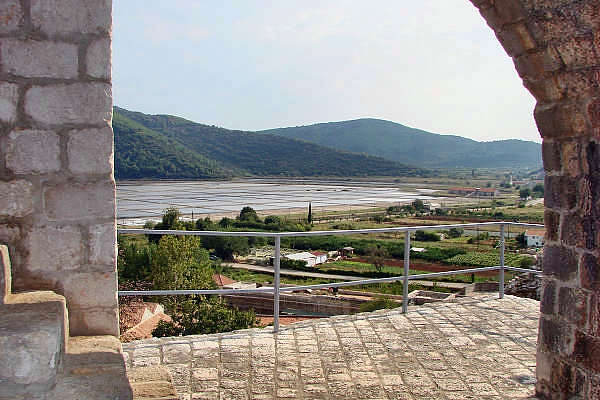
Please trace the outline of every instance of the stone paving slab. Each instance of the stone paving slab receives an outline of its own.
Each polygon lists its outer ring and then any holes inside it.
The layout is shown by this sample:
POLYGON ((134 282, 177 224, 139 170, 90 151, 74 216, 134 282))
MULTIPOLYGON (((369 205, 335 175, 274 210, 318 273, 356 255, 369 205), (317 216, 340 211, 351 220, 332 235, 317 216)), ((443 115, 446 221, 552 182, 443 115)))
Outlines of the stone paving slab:
POLYGON ((360 399, 516 399, 533 398, 535 379, 535 363, 539 302, 529 299, 507 296, 501 300, 488 294, 410 308, 405 316, 399 309, 305 321, 283 327, 277 335, 270 328, 246 330, 223 334, 151 339, 123 344, 128 368, 164 364, 170 371, 180 399, 360 399))

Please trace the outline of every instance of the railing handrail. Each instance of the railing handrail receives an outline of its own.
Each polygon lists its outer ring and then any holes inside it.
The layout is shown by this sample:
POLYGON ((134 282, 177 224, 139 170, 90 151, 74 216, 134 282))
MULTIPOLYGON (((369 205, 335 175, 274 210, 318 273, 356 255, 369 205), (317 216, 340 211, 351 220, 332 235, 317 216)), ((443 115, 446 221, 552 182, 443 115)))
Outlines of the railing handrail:
POLYGON ((377 228, 372 228, 349 230, 308 231, 286 232, 268 232, 246 231, 208 231, 186 230, 168 230, 136 229, 120 228, 116 231, 121 234, 138 234, 161 235, 196 236, 232 236, 255 237, 287 237, 310 236, 344 235, 357 234, 407 232, 413 232, 419 230, 445 230, 455 228, 463 228, 485 226, 496 226, 503 225, 539 228, 543 228, 544 224, 537 224, 513 222, 501 222, 490 222, 442 225, 430 225, 403 227, 377 228))
MULTIPOLYGON (((136 291, 119 291, 118 296, 151 296, 174 295, 215 295, 238 294, 265 293, 274 293, 275 286, 263 286, 265 287, 246 289, 204 289, 158 290, 136 291)), ((379 283, 386 283, 404 280, 404 275, 400 275, 394 277, 365 279, 367 280, 335 282, 323 284, 305 285, 279 287, 280 292, 290 292, 338 287, 355 286, 379 283)), ((490 267, 482 267, 422 274, 413 274, 407 276, 407 280, 418 280, 428 278, 453 275, 467 274, 481 272, 500 270, 502 266, 492 266, 490 267)), ((537 274, 541 274, 543 271, 508 266, 504 266, 504 269, 519 272, 537 274)))
POLYGON ((119 296, 189 295, 217 295, 263 293, 273 293, 274 309, 274 332, 279 331, 279 302, 280 292, 288 292, 362 285, 403 281, 403 300, 402 305, 403 313, 407 312, 408 296, 408 281, 412 280, 499 270, 499 297, 504 298, 504 271, 509 270, 540 275, 542 271, 506 266, 504 264, 504 254, 505 226, 513 226, 543 228, 543 224, 536 224, 498 221, 477 223, 380 228, 348 230, 290 232, 255 232, 233 231, 194 231, 172 230, 134 229, 117 229, 118 233, 125 234, 169 235, 188 236, 220 236, 267 237, 275 239, 274 281, 272 287, 265 287, 249 289, 152 290, 148 291, 118 291, 119 296), (404 274, 399 276, 322 284, 281 287, 280 282, 280 238, 285 237, 314 236, 385 233, 404 232, 405 249, 404 260, 404 274), (409 275, 410 249, 410 233, 419 230, 444 230, 455 228, 479 227, 481 226, 500 226, 500 239, 501 243, 499 251, 500 261, 500 266, 482 267, 431 273, 409 275))

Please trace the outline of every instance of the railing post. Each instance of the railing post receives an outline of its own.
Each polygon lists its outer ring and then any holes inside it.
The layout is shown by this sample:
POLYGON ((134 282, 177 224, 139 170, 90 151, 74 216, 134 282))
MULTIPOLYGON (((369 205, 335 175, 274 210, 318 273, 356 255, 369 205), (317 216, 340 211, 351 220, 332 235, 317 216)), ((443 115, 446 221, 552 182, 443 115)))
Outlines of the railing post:
POLYGON ((410 231, 406 231, 405 234, 404 259, 403 293, 402 310, 403 313, 407 313, 408 301, 408 282, 410 255, 410 231))
POLYGON ((499 297, 501 300, 504 296, 504 276, 505 254, 505 234, 504 236, 505 225, 501 223, 500 228, 500 259, 499 282, 499 297))
POLYGON ((279 324, 280 302, 279 304, 280 296, 280 238, 278 235, 275 239, 275 246, 274 269, 274 303, 273 307, 274 325, 274 331, 275 333, 279 331, 279 324))

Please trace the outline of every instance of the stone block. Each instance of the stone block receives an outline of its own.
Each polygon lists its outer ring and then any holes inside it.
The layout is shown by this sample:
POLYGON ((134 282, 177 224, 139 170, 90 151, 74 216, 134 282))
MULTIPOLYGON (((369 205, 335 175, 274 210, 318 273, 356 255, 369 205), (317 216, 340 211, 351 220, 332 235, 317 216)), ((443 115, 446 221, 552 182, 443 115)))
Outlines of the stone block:
POLYGON ((543 261, 543 270, 544 274, 553 276, 562 281, 569 281, 575 278, 577 274, 578 264, 577 254, 572 250, 559 246, 547 245, 544 250, 543 261))
POLYGON ((575 105, 562 103, 556 104, 548 104, 538 103, 535 108, 534 115, 538 128, 543 138, 564 138, 585 136, 586 124, 585 115, 575 105))
POLYGON ((110 33, 112 21, 112 0, 31 0, 31 20, 34 28, 48 35, 67 35, 73 33, 93 34, 106 33, 110 33))
POLYGON ((95 41, 90 44, 87 51, 86 63, 87 65, 87 74, 92 77, 96 78, 109 80, 111 79, 112 65, 111 40, 108 38, 104 38, 95 41))
POLYGON ((115 184, 111 181, 104 181, 104 182, 84 184, 80 183, 62 184, 55 186, 51 186, 44 189, 44 207, 47 217, 51 220, 61 221, 68 220, 81 220, 103 218, 115 218, 115 184))
POLYGON ((503 30, 498 33, 498 38, 507 53, 513 57, 524 53, 535 48, 536 44, 533 38, 530 34, 524 23, 517 23, 519 24, 512 25, 503 30))
POLYGON ((598 258, 592 254, 586 252, 582 257, 580 263, 580 269, 579 273, 580 279, 580 283, 581 287, 587 289, 595 291, 600 291, 600 265, 598 262, 598 258))
POLYGON ((561 172, 561 147, 559 142, 554 141, 544 140, 542 144, 542 154, 544 169, 549 172, 561 172))
POLYGON ((191 347, 189 344, 185 344, 177 344, 165 345, 163 348, 163 360, 165 364, 179 364, 189 362, 191 359, 191 347))
POLYGON ((558 313, 564 320, 576 325, 579 329, 585 329, 587 321, 587 307, 588 299, 586 294, 582 290, 566 287, 561 287, 558 294, 558 313))
POLYGON ((25 97, 25 112, 36 121, 43 124, 59 125, 70 124, 87 124, 105 126, 112 120, 112 96, 110 84, 95 82, 93 83, 84 83, 62 84, 39 87, 35 86, 27 91, 25 97))
POLYGON ((550 279, 546 279, 543 283, 542 290, 540 306, 540 311, 542 314, 553 315, 556 311, 556 286, 555 281, 550 279))
POLYGON ((14 304, 6 304, 0 307, 0 348, 5 350, 0 352, 0 381, 3 395, 19 394, 33 387, 40 389, 49 388, 54 385, 57 373, 62 360, 62 355, 66 333, 65 328, 65 317, 66 311, 63 299, 53 293, 45 292, 34 292, 21 296, 21 302, 14 304), (42 301, 36 302, 40 296, 42 301))
POLYGON ((18 85, 4 82, 0 83, 0 122, 11 124, 15 122, 17 117, 16 114, 16 110, 19 96, 18 91, 18 85))
POLYGON ((9 254, 8 247, 4 245, 0 245, 0 305, 6 303, 11 292, 11 267, 9 254))
POLYGON ((0 216, 17 217, 22 217, 31 214, 33 211, 33 185, 29 182, 25 180, 16 180, 14 181, 4 182, 0 181, 0 216))
POLYGON ((115 305, 115 309, 96 309, 86 310, 76 309, 70 310, 69 317, 69 328, 72 335, 109 335, 118 337, 119 333, 118 322, 118 309, 115 305))
POLYGON ((27 235, 26 242, 26 246, 29 250, 29 255, 26 269, 30 271, 42 271, 46 272, 72 270, 79 268, 82 263, 83 249, 82 236, 78 227, 74 226, 43 226, 35 228, 27 235))
POLYGON ((552 367, 552 371, 550 380, 550 384, 556 391, 566 395, 570 398, 584 398, 585 383, 585 378, 579 370, 572 365, 558 359, 554 359, 552 367))
POLYGON ((580 332, 578 332, 575 341, 573 355, 576 362, 581 366, 590 370, 597 374, 600 374, 600 339, 580 332))
POLYGON ((114 223, 107 223, 109 224, 95 225, 90 227, 89 241, 90 255, 90 264, 112 265, 116 265, 116 254, 117 250, 116 245, 116 227, 114 223))
POLYGON ((569 213, 564 216, 563 223, 561 229, 561 241, 565 244, 571 246, 576 246, 583 247, 585 243, 584 244, 583 224, 583 220, 578 214, 574 213, 569 213))
POLYGON ((500 4, 495 4, 492 2, 492 7, 481 7, 480 12, 490 27, 495 30, 498 30, 505 25, 515 23, 523 20, 525 16, 525 12, 522 8, 519 0, 505 0, 500 4))
POLYGON ((551 46, 538 52, 524 54, 514 59, 515 68, 521 77, 534 80, 538 80, 552 72, 558 71, 563 65, 559 55, 551 46))
POLYGON ((105 273, 91 272, 75 273, 71 273, 66 276, 62 282, 64 295, 70 307, 81 308, 108 308, 117 307, 117 285, 116 274, 113 270, 105 273))
POLYGON ((531 77, 523 78, 524 85, 535 98, 540 102, 555 102, 564 98, 564 93, 563 89, 559 83, 559 79, 555 75, 540 79, 537 77, 531 77))
POLYGON ((571 140, 569 141, 561 142, 560 147, 562 163, 562 168, 565 173, 572 177, 577 177, 583 174, 580 162, 583 154, 581 146, 578 141, 571 140))
POLYGON ((544 215, 544 223, 546 230, 546 237, 547 241, 558 241, 558 236, 560 220, 560 214, 556 212, 549 210, 545 210, 544 215))
POLYGON ((73 79, 78 77, 78 48, 76 44, 46 41, 3 39, 0 42, 0 56, 2 60, 2 71, 6 73, 29 78, 56 78, 73 79))
POLYGON ((15 30, 19 28, 22 23, 23 19, 23 11, 19 0, 4 0, 0 5, 0 33, 7 33, 15 30))
POLYGON ((568 355, 572 354, 575 342, 575 332, 574 327, 564 324, 559 323, 551 319, 541 316, 539 328, 539 342, 538 351, 543 351, 558 354, 568 355))
POLYGON ((545 207, 553 209, 563 209, 570 210, 577 206, 578 192, 578 181, 567 176, 556 176, 546 175, 545 180, 545 207))
POLYGON ((596 66, 598 62, 598 57, 596 53, 596 46, 591 35, 580 37, 574 37, 569 40, 562 41, 556 45, 557 51, 567 68, 567 70, 579 69, 583 68, 596 66))
POLYGON ((75 130, 70 132, 67 147, 69 168, 72 173, 79 174, 85 174, 89 173, 98 174, 110 174, 113 169, 113 132, 111 128, 107 127, 100 129, 75 130))
POLYGON ((6 166, 16 174, 41 174, 55 172, 59 170, 61 166, 60 159, 60 139, 58 135, 52 131, 32 130, 15 130, 10 133, 7 139, 6 166))

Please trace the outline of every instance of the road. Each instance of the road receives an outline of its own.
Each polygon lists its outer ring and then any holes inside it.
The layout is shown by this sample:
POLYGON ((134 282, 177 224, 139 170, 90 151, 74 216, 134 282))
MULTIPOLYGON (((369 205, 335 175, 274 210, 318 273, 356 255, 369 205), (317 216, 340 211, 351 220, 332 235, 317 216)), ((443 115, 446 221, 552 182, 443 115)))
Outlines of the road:
MULTIPOLYGON (((280 269, 280 275, 303 277, 317 278, 337 280, 348 281, 355 281, 364 280, 369 278, 357 276, 340 275, 315 272, 310 272, 285 269, 280 269)), ((471 285, 466 283, 452 282, 426 281, 427 280, 411 280, 411 283, 427 287, 441 287, 459 290, 471 285)), ((226 264, 233 268, 249 270, 250 271, 274 274, 274 270, 272 267, 238 263, 226 264)))

